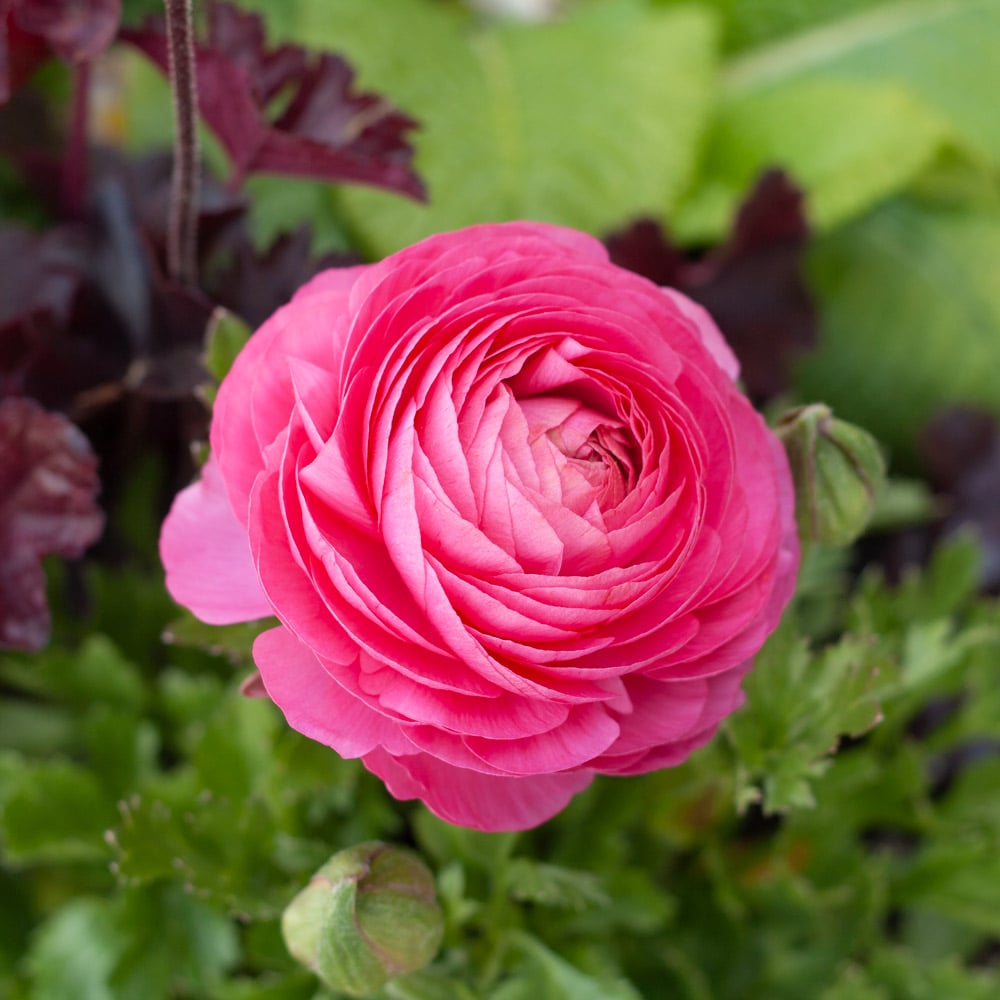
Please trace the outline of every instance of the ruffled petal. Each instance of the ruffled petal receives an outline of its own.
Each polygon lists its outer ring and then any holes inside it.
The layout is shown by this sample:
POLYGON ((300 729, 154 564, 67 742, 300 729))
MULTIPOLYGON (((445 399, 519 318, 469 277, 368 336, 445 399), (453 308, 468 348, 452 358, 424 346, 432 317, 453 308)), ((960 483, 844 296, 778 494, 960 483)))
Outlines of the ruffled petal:
POLYGON ((198 618, 210 624, 221 625, 252 620, 272 615, 273 611, 260 585, 251 553, 247 532, 231 508, 217 464, 210 458, 202 470, 201 478, 177 495, 164 523, 160 539, 160 556, 166 570, 166 586, 174 600, 191 610, 198 618))

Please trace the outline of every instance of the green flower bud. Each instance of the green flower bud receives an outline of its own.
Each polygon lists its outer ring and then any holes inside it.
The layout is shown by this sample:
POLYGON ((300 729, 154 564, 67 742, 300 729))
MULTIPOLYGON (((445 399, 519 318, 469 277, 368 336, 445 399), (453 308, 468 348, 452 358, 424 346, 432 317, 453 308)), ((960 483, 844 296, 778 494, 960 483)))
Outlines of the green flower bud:
POLYGON ((795 484, 797 518, 800 536, 803 540, 838 546, 848 545, 859 536, 872 516, 885 479, 885 462, 879 446, 873 437, 863 429, 834 417, 830 408, 822 404, 812 404, 788 411, 779 420, 775 429, 787 452, 795 484))
POLYGON ((334 854, 284 911, 282 921, 283 937, 292 956, 315 972, 331 988, 355 997, 368 997, 378 992, 391 978, 421 968, 433 959, 441 943, 444 919, 436 899, 433 875, 415 853, 378 842, 367 842, 334 854))

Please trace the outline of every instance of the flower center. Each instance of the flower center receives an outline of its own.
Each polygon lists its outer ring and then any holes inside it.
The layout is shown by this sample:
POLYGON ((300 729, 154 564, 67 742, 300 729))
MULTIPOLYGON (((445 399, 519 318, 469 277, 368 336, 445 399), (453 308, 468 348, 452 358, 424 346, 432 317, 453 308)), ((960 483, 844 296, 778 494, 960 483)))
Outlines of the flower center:
POLYGON ((621 426, 599 424, 588 436, 585 442, 572 454, 566 454, 569 460, 582 474, 593 487, 598 505, 603 510, 617 506, 635 486, 637 479, 637 447, 631 435, 621 426))

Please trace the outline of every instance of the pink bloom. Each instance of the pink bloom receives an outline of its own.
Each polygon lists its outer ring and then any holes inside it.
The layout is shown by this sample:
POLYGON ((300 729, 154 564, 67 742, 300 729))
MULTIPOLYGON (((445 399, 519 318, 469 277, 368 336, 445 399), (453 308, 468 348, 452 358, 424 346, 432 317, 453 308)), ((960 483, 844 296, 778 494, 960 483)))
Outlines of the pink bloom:
POLYGON ((293 727, 348 757, 360 757, 398 799, 419 798, 445 820, 485 830, 525 829, 554 815, 597 774, 634 774, 680 763, 741 703, 740 681, 792 593, 798 557, 789 473, 780 445, 733 383, 739 366, 702 308, 608 262, 602 244, 578 232, 535 223, 511 223, 437 235, 371 266, 325 272, 305 286, 254 335, 220 388, 212 426, 213 456, 197 482, 179 495, 164 526, 161 545, 170 593, 206 621, 223 624, 274 613, 282 624, 259 637, 253 650, 266 690, 293 727))

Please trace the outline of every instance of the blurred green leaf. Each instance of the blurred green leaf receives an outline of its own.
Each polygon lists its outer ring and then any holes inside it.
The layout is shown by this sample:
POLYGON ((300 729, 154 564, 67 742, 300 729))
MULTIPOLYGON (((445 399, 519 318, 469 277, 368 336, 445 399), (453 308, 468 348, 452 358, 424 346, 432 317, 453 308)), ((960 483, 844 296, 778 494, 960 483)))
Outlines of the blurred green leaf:
POLYGON ((793 81, 761 92, 728 94, 723 100, 707 141, 704 159, 695 190, 668 220, 671 232, 686 242, 716 242, 725 235, 745 194, 764 170, 778 165, 806 192, 806 217, 821 232, 858 215, 903 188, 925 170, 950 138, 947 122, 896 84, 820 78, 793 81))
POLYGON ((344 212, 375 255, 385 254, 435 232, 479 222, 522 218, 552 221, 599 233, 638 213, 659 215, 674 202, 689 179, 710 108, 714 86, 714 22, 703 8, 654 9, 631 0, 600 0, 551 25, 473 27, 452 8, 419 0, 331 0, 302 6, 295 35, 312 44, 344 51, 358 69, 360 82, 383 93, 422 123, 416 136, 417 168, 429 185, 429 205, 419 206, 358 188, 340 191, 344 212))
POLYGON ((438 818, 425 809, 421 809, 415 816, 414 825, 420 848, 440 863, 444 864, 456 857, 472 867, 496 874, 507 862, 519 837, 518 833, 486 833, 453 825, 438 818))
POLYGON ((33 941, 27 957, 27 966, 32 978, 32 1000, 118 1000, 107 983, 120 950, 119 928, 113 919, 114 907, 109 900, 101 898, 83 898, 71 901, 52 916, 39 930, 33 941))
POLYGON ((1000 159, 1000 119, 987 95, 1000 91, 1000 62, 995 57, 1000 30, 1000 5, 994 0, 910 0, 883 5, 746 54, 732 63, 726 73, 726 90, 732 94, 751 94, 821 76, 841 80, 893 82, 907 87, 914 96, 944 117, 972 150, 1000 159))
POLYGON ((79 706, 102 702, 119 709, 136 711, 143 705, 146 697, 144 682, 136 667, 124 656, 108 636, 97 634, 86 637, 78 650, 73 651, 52 647, 34 656, 0 657, 0 679, 28 693, 79 706))
POLYGON ((185 611, 168 625, 163 634, 164 641, 173 645, 200 649, 213 655, 224 655, 233 665, 244 667, 252 665, 252 652, 253 642, 259 634, 277 624, 276 619, 262 619, 222 626, 205 624, 189 612, 185 611))
POLYGON ((68 762, 54 761, 27 765, 19 771, 8 790, 0 824, 8 858, 17 863, 29 864, 103 861, 109 855, 102 836, 115 819, 114 802, 102 788, 93 772, 80 765, 68 762))
POLYGON ((238 961, 239 949, 235 928, 226 918, 178 886, 166 885, 128 893, 118 899, 115 917, 121 949, 109 982, 116 1000, 147 1000, 156 996, 203 995, 238 961))
POLYGON ((506 879, 508 891, 514 900, 550 907, 580 911, 589 907, 606 905, 610 898, 603 887, 601 878, 593 873, 565 868, 524 857, 519 857, 512 860, 506 871, 506 879))
POLYGON ((537 939, 525 934, 518 934, 516 938, 518 950, 524 955, 524 967, 489 994, 489 1000, 573 1000, 642 1000, 632 985, 623 980, 610 981, 592 978, 541 944, 537 939))
POLYGON ((935 209, 899 199, 817 243, 810 267, 821 307, 822 325, 819 347, 796 366, 795 385, 804 398, 821 398, 846 419, 859 423, 894 450, 894 458, 912 461, 917 431, 939 407, 960 402, 979 405, 1000 414, 1000 401, 996 389, 1000 360, 1000 282, 996 282, 995 261, 1000 258, 1000 212, 935 209))

